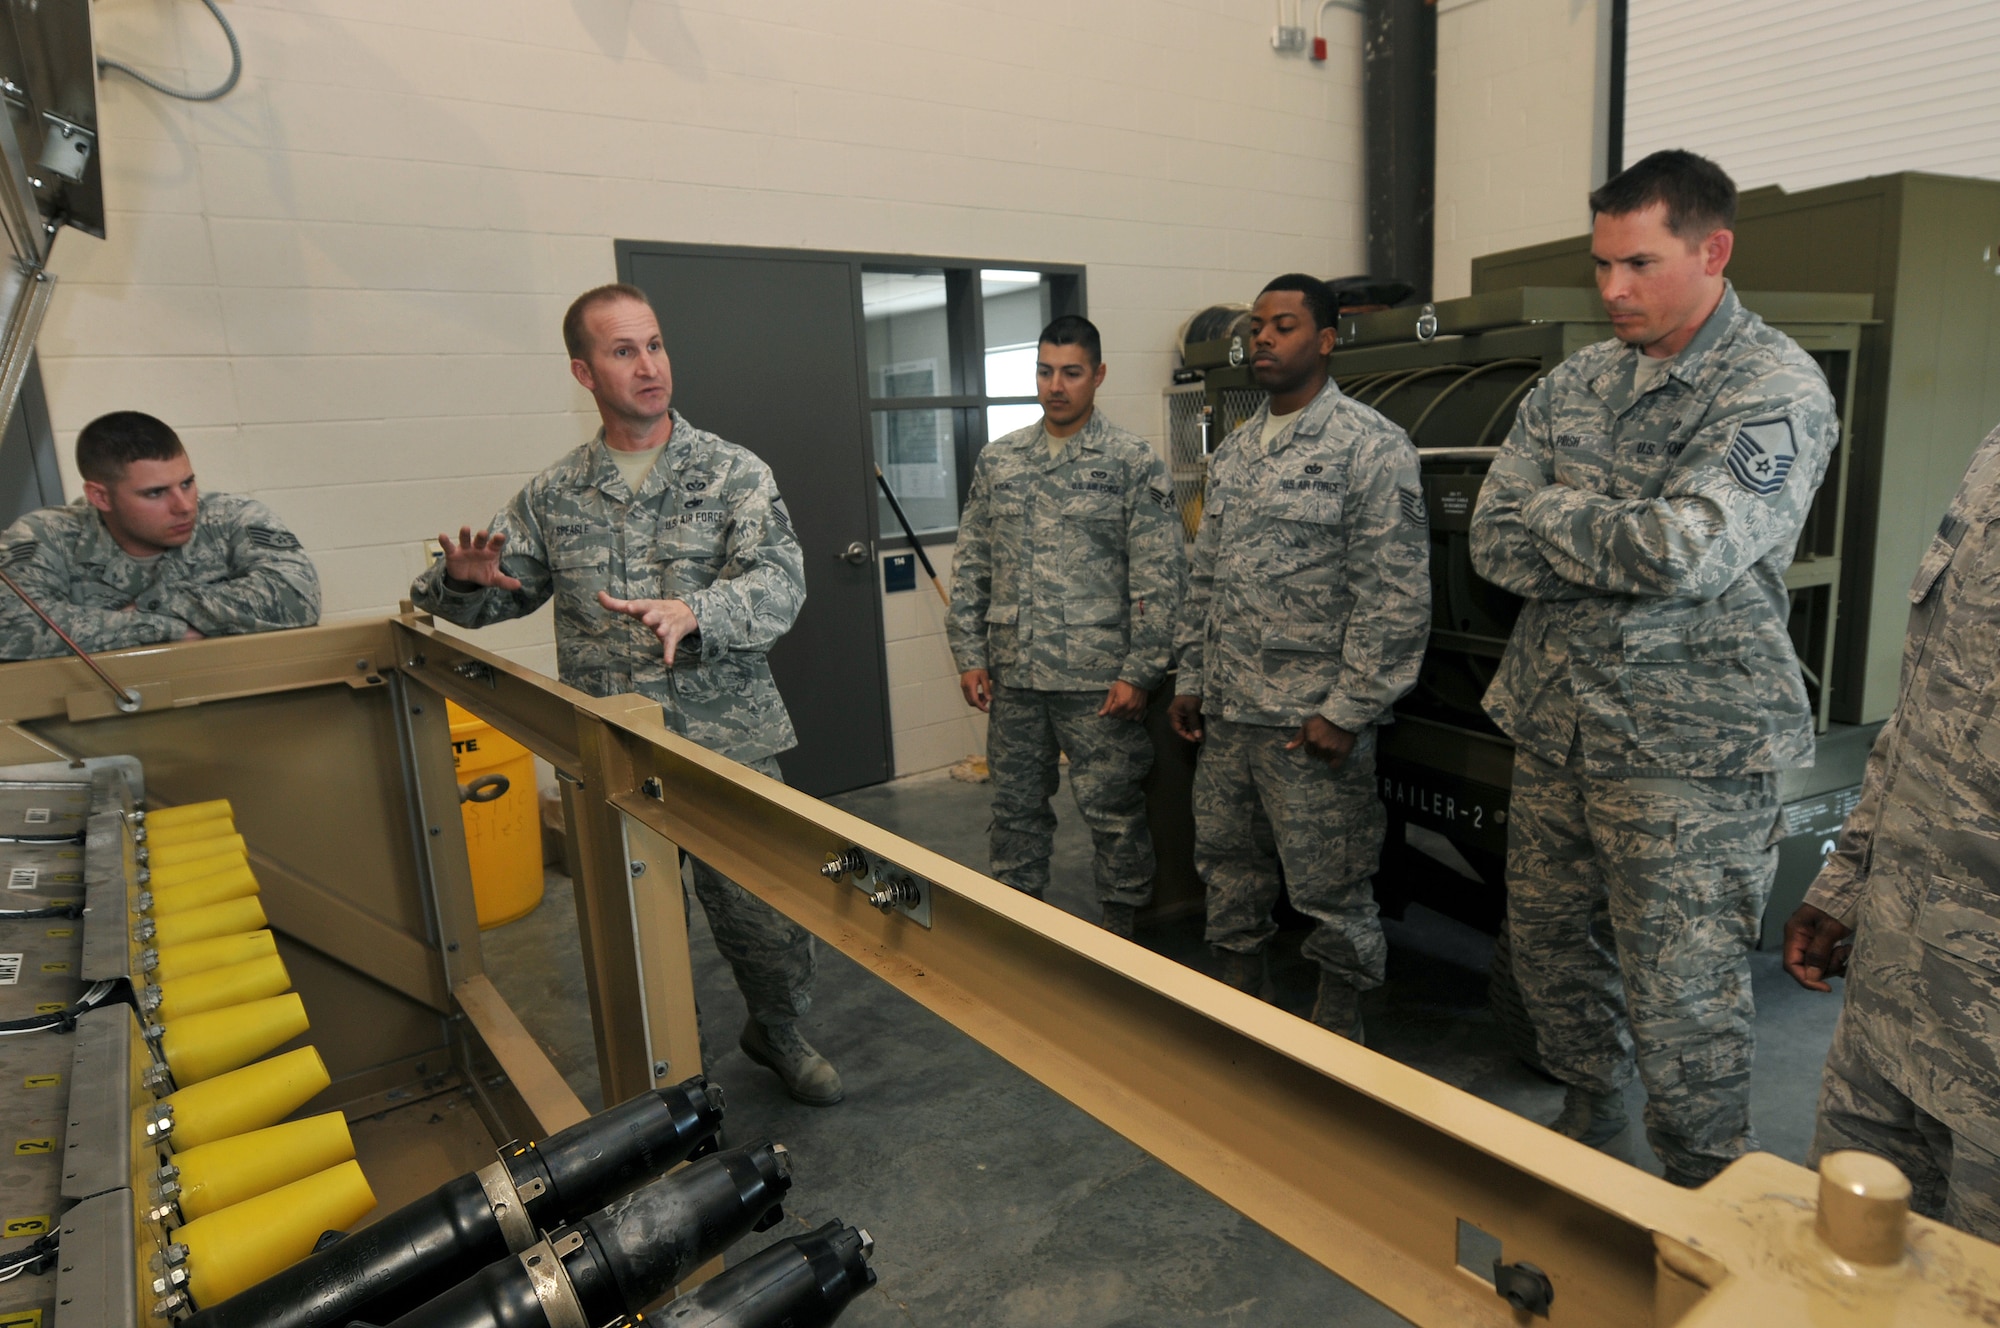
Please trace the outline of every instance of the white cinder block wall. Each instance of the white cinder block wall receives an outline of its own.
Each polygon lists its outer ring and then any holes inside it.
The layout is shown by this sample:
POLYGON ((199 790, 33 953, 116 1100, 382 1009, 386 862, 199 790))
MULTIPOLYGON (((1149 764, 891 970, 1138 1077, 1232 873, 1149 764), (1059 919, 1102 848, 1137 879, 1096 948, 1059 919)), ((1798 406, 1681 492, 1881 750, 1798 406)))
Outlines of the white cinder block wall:
POLYGON ((1438 7, 1437 156, 1434 290, 1440 300, 1470 293, 1470 261, 1482 254, 1579 234, 1589 226, 1587 194, 1604 176, 1602 49, 1605 41, 1601 0, 1440 0, 1438 7))
MULTIPOLYGON (((420 563, 420 542, 446 526, 483 521, 523 481, 595 427, 559 349, 558 317, 576 291, 613 278, 616 237, 1084 263, 1111 370, 1102 404, 1124 426, 1156 438, 1177 325, 1205 302, 1247 298, 1276 271, 1351 272, 1362 267, 1358 21, 1329 10, 1333 57, 1323 66, 1270 50, 1271 9, 1260 0, 965 0, 235 0, 224 7, 242 37, 246 72, 237 92, 212 105, 170 101, 114 75, 100 83, 108 241, 64 234, 54 260, 62 281, 39 345, 60 446, 100 411, 146 408, 182 430, 207 487, 255 493, 290 522, 320 565, 330 616, 392 611, 420 563)), ((979 731, 943 708, 938 618, 919 593, 888 597, 899 770, 962 757, 979 731)), ((227 66, 222 38, 202 6, 183 0, 101 0, 92 7, 101 51, 176 81, 211 86, 227 66)), ((490 641, 536 667, 553 669, 547 614, 489 632, 490 641)))

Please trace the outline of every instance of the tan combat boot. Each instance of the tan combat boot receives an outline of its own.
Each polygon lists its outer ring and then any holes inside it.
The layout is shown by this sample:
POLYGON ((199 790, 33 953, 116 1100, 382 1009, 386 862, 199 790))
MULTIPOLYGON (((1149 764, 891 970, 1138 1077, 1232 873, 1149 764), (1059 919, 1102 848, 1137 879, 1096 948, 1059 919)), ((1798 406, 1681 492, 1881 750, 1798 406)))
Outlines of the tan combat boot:
POLYGON ((845 1094, 838 1071, 806 1041, 791 1021, 766 1026, 752 1017, 746 1024, 739 1040, 742 1051, 752 1060, 777 1074, 794 1100, 813 1106, 828 1106, 840 1102, 845 1094))

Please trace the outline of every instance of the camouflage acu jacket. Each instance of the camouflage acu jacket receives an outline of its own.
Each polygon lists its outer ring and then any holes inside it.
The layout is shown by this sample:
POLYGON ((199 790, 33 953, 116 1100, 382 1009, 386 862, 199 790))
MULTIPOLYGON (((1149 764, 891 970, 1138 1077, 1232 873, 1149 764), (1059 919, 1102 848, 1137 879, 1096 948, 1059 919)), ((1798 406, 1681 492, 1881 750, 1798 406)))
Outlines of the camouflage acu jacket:
POLYGON ((1173 624, 1185 587, 1186 553, 1166 468, 1153 446, 1107 422, 1100 411, 1052 457, 1040 423, 997 439, 981 452, 960 524, 947 633, 959 671, 986 667, 1006 686, 1038 690, 1099 690, 1121 680, 1148 691, 1160 685, 1169 664, 1173 624))
MULTIPOLYGON (((260 501, 223 493, 203 493, 194 534, 187 544, 141 562, 123 551, 105 529, 98 513, 85 502, 28 513, 0 535, 0 565, 86 650, 108 650, 178 640, 191 628, 209 637, 313 626, 319 619, 321 596, 316 570, 293 534, 260 501)), ((0 586, 0 659, 17 660, 67 654, 59 639, 10 592, 0 586)))
POLYGON ((1528 396, 1481 489, 1470 530, 1473 565, 1481 576, 1527 598, 1484 706, 1514 741, 1546 760, 1565 763, 1576 740, 1589 773, 1737 776, 1809 765, 1813 757, 1813 718, 1786 625, 1789 601, 1783 578, 1838 435, 1834 402, 1818 367, 1794 342, 1742 307, 1732 289, 1664 376, 1643 394, 1633 391, 1637 351, 1614 340, 1587 347, 1562 363, 1528 396))
POLYGON ((533 479, 494 519, 491 529, 509 537, 502 569, 523 583, 518 592, 489 588, 461 592, 446 585, 441 561, 414 582, 415 604, 461 626, 476 627, 526 615, 554 596, 558 673, 562 681, 599 697, 635 691, 662 703, 669 727, 733 759, 748 762, 792 748, 797 740, 765 654, 794 623, 806 594, 801 550, 769 467, 752 453, 693 426, 674 411, 671 437, 636 495, 627 487, 600 434, 533 479), (635 619, 604 609, 595 599, 600 589, 618 598, 681 599, 699 621, 699 636, 684 642, 671 669, 657 637, 635 619))
POLYGON ((2000 1153, 2000 960, 2000 723, 1993 711, 2000 689, 2000 429, 1980 445, 1910 588, 1911 612, 1903 656, 1899 702, 1870 754, 1860 801, 1805 900, 1857 929, 1841 1018, 1871 1051, 1871 1063, 1923 1109, 1993 1153, 2000 1153))
POLYGON ((1268 446, 1261 441, 1268 405, 1225 439, 1210 460, 1203 518, 1194 546, 1188 591, 1176 635, 1179 694, 1202 696, 1205 711, 1234 722, 1293 727, 1314 714, 1359 735, 1413 686, 1427 641, 1430 621, 1429 538, 1416 451, 1398 426, 1342 394, 1331 381, 1268 446))

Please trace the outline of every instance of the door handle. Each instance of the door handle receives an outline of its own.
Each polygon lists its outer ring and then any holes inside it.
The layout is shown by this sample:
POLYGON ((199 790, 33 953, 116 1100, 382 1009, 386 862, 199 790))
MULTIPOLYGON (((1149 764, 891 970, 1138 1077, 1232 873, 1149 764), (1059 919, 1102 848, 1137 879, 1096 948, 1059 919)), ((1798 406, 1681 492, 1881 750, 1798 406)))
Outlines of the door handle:
POLYGON ((850 564, 861 565, 868 561, 870 555, 868 545, 861 541, 857 540, 852 542, 843 550, 836 554, 836 558, 844 560, 850 564))

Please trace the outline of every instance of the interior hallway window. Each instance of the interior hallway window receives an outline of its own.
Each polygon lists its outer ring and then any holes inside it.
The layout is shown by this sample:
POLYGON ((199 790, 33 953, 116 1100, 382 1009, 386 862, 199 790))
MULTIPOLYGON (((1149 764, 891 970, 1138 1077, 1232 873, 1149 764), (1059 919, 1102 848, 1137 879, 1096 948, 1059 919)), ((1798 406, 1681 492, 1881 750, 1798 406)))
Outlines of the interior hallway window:
MULTIPOLYGON (((921 538, 955 533, 974 458, 988 441, 1040 419, 1034 382, 1039 330, 1058 313, 1082 312, 1082 272, 1074 269, 990 268, 969 263, 902 268, 869 264, 861 272, 861 295, 875 460, 921 538)), ((879 538, 902 544, 902 530, 887 502, 878 496, 879 538)))

